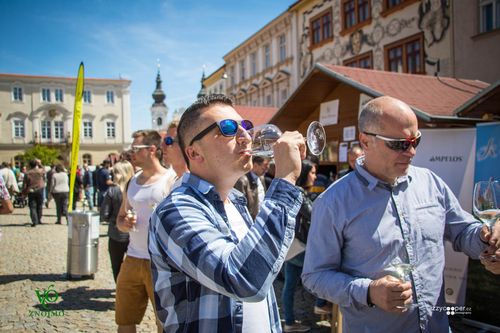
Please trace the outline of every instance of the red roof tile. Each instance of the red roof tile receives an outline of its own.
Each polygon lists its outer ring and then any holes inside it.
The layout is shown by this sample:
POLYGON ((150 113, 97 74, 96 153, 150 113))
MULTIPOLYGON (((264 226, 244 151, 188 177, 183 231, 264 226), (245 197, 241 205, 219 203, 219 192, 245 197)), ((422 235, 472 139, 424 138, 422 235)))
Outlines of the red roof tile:
POLYGON ((278 108, 270 107, 261 107, 251 106, 239 105, 235 105, 235 109, 241 116, 244 119, 250 120, 255 126, 268 123, 270 120, 278 110, 278 108))
POLYGON ((476 95, 482 90, 489 86, 487 83, 476 80, 468 80, 425 75, 397 73, 384 71, 364 69, 324 64, 320 64, 326 68, 361 84, 384 95, 388 95, 402 100, 411 106, 429 114, 437 116, 454 116, 454 111, 468 100, 476 95))

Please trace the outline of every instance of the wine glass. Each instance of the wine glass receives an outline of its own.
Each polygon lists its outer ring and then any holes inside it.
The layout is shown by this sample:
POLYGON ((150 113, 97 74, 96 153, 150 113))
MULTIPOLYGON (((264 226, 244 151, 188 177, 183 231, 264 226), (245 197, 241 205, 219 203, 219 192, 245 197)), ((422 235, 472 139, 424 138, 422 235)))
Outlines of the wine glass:
MULTIPOLYGON (((384 270, 385 274, 390 275, 394 277, 404 283, 409 282, 413 284, 412 276, 414 265, 410 264, 407 252, 406 247, 407 242, 404 240, 401 242, 397 240, 393 240, 389 246, 389 255, 387 259, 388 262, 384 270)), ((416 305, 416 299, 412 296, 413 298, 412 303, 401 306, 396 306, 396 308, 401 309, 405 309, 409 310, 414 308, 416 305)), ((416 256, 414 260, 418 260, 416 256)))
MULTIPOLYGON (((257 126, 247 131, 252 139, 252 156, 273 157, 273 146, 277 140, 281 137, 282 133, 280 129, 276 125, 270 124, 266 124, 257 126)), ((321 154, 326 144, 326 135, 323 126, 317 121, 312 121, 308 127, 306 137, 306 142, 310 152, 317 156, 321 154)))
MULTIPOLYGON (((480 181, 475 184, 473 198, 473 211, 475 216, 484 223, 485 223, 490 230, 498 219, 500 219, 500 185, 499 181, 490 180, 488 181, 480 181)), ((495 255, 487 255, 481 254, 481 259, 497 259, 495 255)))
POLYGON ((130 231, 135 232, 139 231, 138 230, 136 227, 137 219, 137 214, 136 210, 132 207, 129 207, 128 211, 127 209, 127 217, 130 219, 134 219, 135 221, 133 224, 132 229, 131 227, 130 231))

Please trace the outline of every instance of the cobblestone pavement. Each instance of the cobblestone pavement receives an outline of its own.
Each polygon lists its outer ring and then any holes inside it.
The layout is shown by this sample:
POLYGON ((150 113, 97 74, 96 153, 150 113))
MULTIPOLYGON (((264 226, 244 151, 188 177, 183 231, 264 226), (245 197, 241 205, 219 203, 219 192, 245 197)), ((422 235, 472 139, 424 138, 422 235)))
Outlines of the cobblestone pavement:
MULTIPOLYGON (((31 228, 27 208, 16 209, 12 215, 0 215, 0 332, 117 332, 114 319, 115 284, 113 280, 107 248, 107 225, 100 225, 98 270, 93 279, 67 281, 66 271, 68 229, 66 225, 55 225, 55 208, 44 209, 43 225, 31 228), (46 304, 50 311, 44 311, 39 298, 44 299, 44 290, 48 291, 46 304), (51 291, 57 292, 57 300, 55 294, 51 291)), ((314 298, 301 287, 296 290, 296 318, 312 328, 311 332, 327 333, 332 330, 324 325, 329 324, 312 313, 314 298)), ((156 332, 153 307, 149 305, 143 321, 138 327, 138 332, 156 332)), ((451 317, 454 332, 466 333, 487 331, 468 327, 451 317)), ((277 298, 280 301, 283 282, 278 279, 274 284, 277 298)))
MULTIPOLYGON (((115 285, 112 274, 107 248, 107 225, 100 225, 98 270, 93 279, 67 281, 66 272, 68 230, 66 225, 55 225, 55 214, 54 203, 51 201, 51 207, 43 211, 43 224, 32 229, 27 208, 20 209, 16 208, 12 215, 0 215, 0 226, 2 234, 0 240, 0 332, 117 332, 114 317, 115 285), (39 297, 44 298, 44 290, 48 291, 47 306, 51 311, 43 311, 39 297), (57 298, 52 290, 59 294, 57 298)), ((312 314, 314 298, 299 287, 296 294, 297 302, 297 318, 302 319, 303 323, 313 326, 312 332, 330 332, 330 328, 316 325, 320 318, 312 314)), ((138 327, 138 332, 156 332, 153 308, 149 304, 144 320, 138 327)), ((282 281, 276 281, 275 286, 276 294, 279 299, 282 285, 282 281)))

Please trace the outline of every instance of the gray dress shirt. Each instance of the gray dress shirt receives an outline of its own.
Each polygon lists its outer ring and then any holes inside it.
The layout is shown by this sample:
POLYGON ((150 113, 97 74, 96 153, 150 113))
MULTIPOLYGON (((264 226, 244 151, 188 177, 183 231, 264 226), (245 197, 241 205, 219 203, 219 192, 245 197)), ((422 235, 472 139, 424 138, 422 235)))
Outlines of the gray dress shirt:
POLYGON ((305 286, 318 296, 338 304, 343 314, 343 329, 347 332, 450 332, 445 308, 443 274, 445 262, 443 239, 451 241, 455 250, 461 251, 475 260, 486 247, 479 236, 482 225, 461 208, 457 199, 442 179, 429 170, 411 166, 407 175, 400 178, 391 186, 372 176, 363 166, 363 159, 359 159, 356 170, 337 181, 316 199, 313 208, 312 221, 302 277, 305 286), (402 314, 389 313, 379 308, 367 306, 367 293, 370 282, 391 273, 390 266, 399 262, 409 263, 415 267, 412 274, 413 298, 416 303, 414 308, 402 314))

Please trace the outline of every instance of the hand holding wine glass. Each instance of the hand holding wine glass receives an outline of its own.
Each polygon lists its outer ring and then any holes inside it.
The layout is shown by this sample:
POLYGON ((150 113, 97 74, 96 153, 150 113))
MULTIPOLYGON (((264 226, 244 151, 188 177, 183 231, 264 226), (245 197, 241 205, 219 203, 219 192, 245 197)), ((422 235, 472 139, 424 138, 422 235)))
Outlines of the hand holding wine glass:
MULTIPOLYGON (((473 198, 473 211, 475 216, 484 223, 491 231, 493 226, 500 218, 500 184, 498 181, 491 180, 487 181, 480 181, 475 184, 473 198)), ((495 254, 481 254, 480 259, 497 259, 495 254)))
POLYGON ((136 232, 138 231, 136 227, 137 219, 137 214, 134 208, 133 207, 129 207, 128 211, 127 209, 127 213, 126 217, 129 222, 132 223, 132 226, 129 231, 136 232))
MULTIPOLYGON (((248 130, 247 131, 252 139, 252 156, 273 157, 274 155, 273 147, 276 142, 283 134, 277 126, 272 124, 263 124, 265 125, 256 126, 248 130)), ((316 156, 321 154, 326 144, 326 135, 323 126, 318 121, 314 121, 309 125, 305 139, 310 152, 316 156)))

